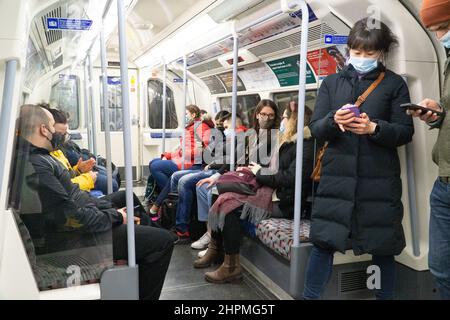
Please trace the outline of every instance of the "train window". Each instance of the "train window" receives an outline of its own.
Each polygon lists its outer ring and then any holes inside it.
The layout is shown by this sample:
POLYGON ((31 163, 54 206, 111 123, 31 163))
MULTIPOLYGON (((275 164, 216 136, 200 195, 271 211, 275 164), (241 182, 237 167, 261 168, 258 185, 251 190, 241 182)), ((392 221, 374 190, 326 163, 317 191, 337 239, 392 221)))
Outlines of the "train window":
MULTIPOLYGON (((110 131, 123 131, 123 119, 122 121, 123 113, 122 115, 121 81, 119 77, 108 77, 107 84, 108 82, 108 104, 110 127, 110 131)), ((105 131, 104 111, 103 100, 103 90, 100 90, 100 97, 101 105, 100 109, 101 121, 101 131, 105 131)), ((100 85, 102 88, 102 81, 100 76, 100 85)))
MULTIPOLYGON (((292 91, 290 92, 274 93, 273 96, 273 100, 278 106, 281 113, 282 114, 289 104, 290 101, 298 101, 298 91, 292 91)), ((310 90, 312 91, 307 91, 306 94, 305 98, 306 106, 310 108, 312 110, 314 110, 315 103, 317 92, 314 90, 310 90)))
MULTIPOLYGON (((149 127, 153 129, 162 129, 162 123, 163 87, 163 83, 158 80, 148 80, 148 108, 149 112, 148 115, 149 127)), ((176 112, 175 103, 173 92, 169 87, 167 87, 166 108, 166 129, 174 129, 178 128, 178 120, 176 112)))
MULTIPOLYGON (((237 97, 237 114, 242 120, 245 126, 252 127, 252 116, 257 105, 261 100, 259 94, 253 94, 251 95, 245 95, 237 97)), ((231 112, 232 106, 232 97, 223 97, 219 99, 220 110, 227 110, 231 112)))
POLYGON ((71 75, 59 74, 57 80, 53 85, 51 90, 50 101, 50 105, 53 107, 66 112, 69 114, 69 127, 72 131, 79 128, 79 83, 79 79, 76 75, 71 75))

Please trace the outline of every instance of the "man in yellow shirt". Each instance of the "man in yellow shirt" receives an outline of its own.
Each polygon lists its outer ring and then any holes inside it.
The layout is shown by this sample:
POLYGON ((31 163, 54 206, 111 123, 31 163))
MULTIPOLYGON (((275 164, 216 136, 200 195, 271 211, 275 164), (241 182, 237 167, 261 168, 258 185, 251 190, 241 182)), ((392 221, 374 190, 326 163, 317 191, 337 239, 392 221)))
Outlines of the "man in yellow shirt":
MULTIPOLYGON (((91 159, 84 161, 80 158, 77 164, 73 168, 70 163, 64 154, 61 150, 58 149, 50 153, 54 158, 61 162, 64 166, 70 173, 72 178, 71 181, 76 184, 78 184, 81 190, 89 192, 93 189, 97 178, 97 172, 92 171, 92 170, 96 163, 95 159, 91 159)), ((48 109, 52 114, 54 118, 60 120, 56 122, 54 126, 56 130, 56 134, 60 137, 56 140, 61 144, 67 141, 68 133, 68 128, 67 117, 61 111, 54 109, 48 109)))

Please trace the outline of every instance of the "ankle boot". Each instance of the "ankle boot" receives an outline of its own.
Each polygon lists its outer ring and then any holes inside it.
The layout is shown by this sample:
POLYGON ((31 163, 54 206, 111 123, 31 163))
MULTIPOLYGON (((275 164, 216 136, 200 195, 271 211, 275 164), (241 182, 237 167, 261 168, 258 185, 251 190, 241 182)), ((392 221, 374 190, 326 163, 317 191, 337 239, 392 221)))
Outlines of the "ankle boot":
POLYGON ((232 282, 237 280, 241 280, 243 276, 239 259, 239 254, 234 254, 232 255, 225 255, 224 263, 216 270, 213 272, 209 272, 205 273, 205 279, 210 282, 220 284, 228 282, 232 282))
POLYGON ((194 261, 194 268, 205 268, 210 266, 215 263, 222 263, 224 258, 224 254, 222 246, 220 246, 216 240, 212 238, 209 244, 208 243, 208 248, 206 253, 203 257, 198 259, 194 261))

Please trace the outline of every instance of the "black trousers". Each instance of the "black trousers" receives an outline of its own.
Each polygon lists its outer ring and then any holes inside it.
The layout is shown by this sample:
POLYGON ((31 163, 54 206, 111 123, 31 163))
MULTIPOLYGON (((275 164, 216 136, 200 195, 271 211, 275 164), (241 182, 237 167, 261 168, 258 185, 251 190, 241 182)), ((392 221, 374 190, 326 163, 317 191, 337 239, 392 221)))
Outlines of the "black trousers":
MULTIPOLYGON (((151 222, 144 209, 138 197, 133 192, 134 207, 139 206, 135 211, 135 216, 141 217, 141 225, 135 225, 135 239, 136 261, 139 267, 139 293, 140 299, 151 300, 158 300, 160 295, 173 250, 173 238, 168 230, 148 226, 151 222)), ((113 256, 114 260, 118 260, 127 259, 128 255, 127 248, 127 237, 126 224, 113 228, 113 256)), ((110 201, 115 208, 122 208, 126 206, 126 195, 125 191, 118 191, 102 198, 110 201)))
MULTIPOLYGON (((133 193, 133 201, 135 209, 134 211, 134 215, 141 218, 141 225, 149 225, 154 226, 150 218, 146 213, 146 211, 140 201, 138 197, 133 193)), ((110 201, 113 207, 119 209, 126 207, 126 191, 118 191, 113 193, 112 193, 101 198, 102 199, 110 201)))
POLYGON ((219 245, 223 244, 224 250, 226 254, 239 254, 240 243, 242 234, 241 235, 240 213, 239 209, 238 209, 226 215, 223 230, 212 231, 212 237, 219 245))
MULTIPOLYGON (((174 244, 173 238, 167 230, 148 226, 135 225, 135 241, 136 261, 138 265, 139 273, 139 296, 141 300, 158 300, 164 283, 165 278, 171 258, 174 244)), ((127 225, 121 225, 113 229, 113 258, 116 260, 128 259, 127 236, 127 225)))
MULTIPOLYGON (((122 190, 123 191, 118 191, 105 196, 100 199, 108 200, 111 202, 114 207, 119 209, 122 208, 126 207, 126 192, 122 190)), ((134 207, 139 206, 139 208, 138 209, 144 211, 142 212, 146 212, 140 201, 138 197, 133 193, 133 197, 134 207)))

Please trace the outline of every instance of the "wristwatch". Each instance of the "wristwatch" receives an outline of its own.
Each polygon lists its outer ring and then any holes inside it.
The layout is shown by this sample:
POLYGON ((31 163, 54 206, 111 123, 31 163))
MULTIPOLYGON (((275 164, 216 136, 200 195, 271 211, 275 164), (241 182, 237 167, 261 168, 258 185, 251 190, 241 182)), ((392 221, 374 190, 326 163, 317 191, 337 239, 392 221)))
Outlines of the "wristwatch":
POLYGON ((378 134, 380 130, 380 128, 379 124, 375 121, 373 121, 376 125, 374 132, 370 135, 373 136, 374 136, 378 134))

